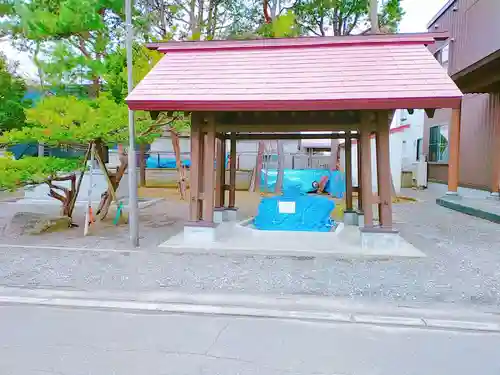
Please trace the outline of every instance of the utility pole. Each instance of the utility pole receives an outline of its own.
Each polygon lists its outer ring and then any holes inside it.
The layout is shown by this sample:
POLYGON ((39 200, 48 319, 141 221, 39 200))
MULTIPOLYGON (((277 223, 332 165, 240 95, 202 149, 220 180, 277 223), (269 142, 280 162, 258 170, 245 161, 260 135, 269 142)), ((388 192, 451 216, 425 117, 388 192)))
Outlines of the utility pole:
POLYGON ((371 29, 371 33, 373 34, 377 34, 381 31, 379 30, 378 13, 378 0, 370 0, 370 13, 371 29))
MULTIPOLYGON (((129 207, 129 229, 132 246, 136 247, 139 246, 138 190, 137 181, 136 153, 135 150, 135 125, 134 112, 129 109, 128 111, 129 125, 129 137, 128 160, 129 207)), ((133 79, 132 70, 133 66, 132 51, 132 41, 133 37, 132 20, 132 0, 125 0, 126 24, 127 35, 126 38, 126 52, 127 62, 128 84, 128 93, 130 94, 133 88, 133 79)))

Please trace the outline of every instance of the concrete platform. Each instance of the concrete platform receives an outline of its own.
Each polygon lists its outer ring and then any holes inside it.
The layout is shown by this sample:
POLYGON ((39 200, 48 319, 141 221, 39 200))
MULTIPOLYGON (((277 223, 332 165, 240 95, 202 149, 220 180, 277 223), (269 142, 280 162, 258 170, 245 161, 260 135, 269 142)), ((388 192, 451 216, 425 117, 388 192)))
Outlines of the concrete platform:
POLYGON ((331 257, 345 259, 354 259, 358 258, 367 259, 418 258, 427 256, 402 238, 400 238, 400 246, 391 249, 383 247, 377 248, 363 249, 359 229, 353 226, 345 226, 341 222, 335 232, 303 232, 281 231, 261 231, 248 226, 246 221, 241 223, 226 222, 219 225, 216 230, 215 240, 207 242, 193 242, 186 239, 183 232, 174 236, 159 246, 171 253, 187 253, 232 255, 239 254, 251 256, 255 255, 289 257, 331 257))
POLYGON ((459 195, 446 195, 435 200, 437 204, 450 209, 469 215, 484 219, 496 223, 500 223, 500 199, 492 197, 466 196, 459 195))

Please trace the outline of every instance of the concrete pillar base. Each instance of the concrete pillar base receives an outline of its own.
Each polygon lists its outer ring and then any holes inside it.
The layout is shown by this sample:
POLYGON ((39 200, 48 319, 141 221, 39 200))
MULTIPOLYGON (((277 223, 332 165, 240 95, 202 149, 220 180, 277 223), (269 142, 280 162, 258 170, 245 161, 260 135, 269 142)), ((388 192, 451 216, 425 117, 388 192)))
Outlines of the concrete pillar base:
POLYGON ((492 192, 487 198, 487 199, 491 199, 496 200, 500 199, 500 193, 498 192, 492 192))
POLYGON ((225 221, 227 221, 227 213, 225 208, 221 207, 216 207, 215 209, 214 207, 214 212, 213 221, 218 224, 222 223, 225 221))
POLYGON ((190 222, 184 226, 184 231, 183 233, 184 237, 184 241, 188 243, 203 243, 212 242, 216 241, 216 234, 217 224, 208 222, 199 221, 197 222, 190 222))
POLYGON ((237 216, 238 208, 234 207, 235 208, 227 208, 225 209, 226 219, 228 221, 235 221, 237 220, 237 216))
POLYGON ((387 229, 379 227, 373 227, 369 228, 365 227, 360 229, 362 249, 367 250, 378 248, 391 249, 399 248, 400 244, 401 237, 399 235, 399 231, 395 229, 387 229))
POLYGON ((360 228, 364 227, 364 213, 362 212, 358 212, 357 215, 357 224, 360 228))
POLYGON ((458 192, 448 191, 444 194, 447 196, 456 197, 454 196, 458 197, 459 196, 458 192))
POLYGON ((358 213, 354 211, 345 211, 344 214, 344 224, 347 225, 353 225, 357 226, 358 224, 358 213))

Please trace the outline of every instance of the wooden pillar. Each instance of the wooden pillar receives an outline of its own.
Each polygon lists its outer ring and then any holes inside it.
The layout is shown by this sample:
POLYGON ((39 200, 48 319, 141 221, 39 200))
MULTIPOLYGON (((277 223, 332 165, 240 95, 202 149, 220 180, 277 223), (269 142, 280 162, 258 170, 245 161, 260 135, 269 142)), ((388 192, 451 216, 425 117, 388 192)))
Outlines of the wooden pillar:
POLYGON ((358 192, 358 210, 361 214, 363 211, 363 203, 362 190, 363 192, 362 183, 362 150, 360 137, 358 137, 357 142, 357 170, 358 192))
POLYGON ((489 109, 491 125, 493 130, 493 139, 492 156, 491 154, 492 162, 491 166, 492 170, 491 189, 492 196, 498 196, 500 192, 500 93, 490 93, 489 104, 489 109))
POLYGON ((345 172, 346 194, 346 211, 353 211, 353 199, 352 195, 353 191, 352 182, 352 143, 351 134, 348 130, 347 135, 345 142, 345 172))
POLYGON ((459 181, 459 169, 460 147, 460 133, 461 111, 460 109, 453 109, 452 113, 452 117, 451 124, 449 131, 449 149, 448 172, 448 194, 457 194, 459 181))
POLYGON ((364 227, 373 227, 373 208, 372 204, 373 200, 372 183, 371 158, 371 141, 370 136, 372 128, 371 118, 370 117, 371 113, 367 112, 362 112, 362 120, 360 132, 360 141, 362 149, 361 158, 361 167, 362 195, 363 202, 364 222, 364 227))
POLYGON ((377 130, 376 147, 377 169, 377 178, 379 201, 379 220, 382 227, 387 228, 392 228, 392 204, 391 183, 392 185, 390 166, 389 125, 389 119, 388 112, 382 111, 377 113, 377 130))
POLYGON ((215 161, 215 127, 214 116, 210 115, 207 119, 206 127, 207 131, 204 140, 204 144, 203 167, 204 171, 203 182, 204 186, 203 193, 203 221, 211 223, 213 222, 214 208, 215 186, 214 159, 215 161))
POLYGON ((225 191, 224 187, 225 183, 225 140, 223 136, 216 139, 216 174, 215 197, 215 207, 220 208, 224 207, 225 201, 225 191))
POLYGON ((189 220, 192 221, 197 221, 201 220, 201 203, 200 199, 201 187, 201 173, 202 165, 201 152, 202 154, 201 146, 203 138, 201 128, 201 116, 197 113, 193 113, 191 117, 191 138, 190 136, 191 149, 190 184, 190 197, 189 220))
POLYGON ((229 186, 229 203, 228 208, 235 208, 236 183, 236 165, 237 161, 236 148, 236 140, 235 135, 236 135, 233 131, 230 136, 230 163, 229 167, 230 171, 229 186))

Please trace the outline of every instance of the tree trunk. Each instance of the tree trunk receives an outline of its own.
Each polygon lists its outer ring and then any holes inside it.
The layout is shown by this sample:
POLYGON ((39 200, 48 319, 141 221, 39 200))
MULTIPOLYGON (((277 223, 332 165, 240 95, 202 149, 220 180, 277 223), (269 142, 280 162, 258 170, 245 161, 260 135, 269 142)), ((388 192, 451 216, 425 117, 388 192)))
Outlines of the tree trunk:
POLYGON ((182 165, 179 134, 176 130, 171 129, 170 131, 172 144, 175 155, 176 163, 176 168, 178 175, 178 187, 181 199, 184 200, 186 197, 186 184, 185 171, 182 165))
POLYGON ((260 192, 261 190, 261 176, 263 164, 263 159, 265 148, 265 146, 264 141, 259 141, 258 146, 258 150, 256 160, 255 175, 254 173, 255 179, 255 191, 260 192))
POLYGON ((371 33, 373 34, 377 34, 381 31, 379 30, 378 9, 378 0, 370 0, 370 13, 371 29, 371 33))

